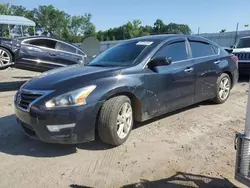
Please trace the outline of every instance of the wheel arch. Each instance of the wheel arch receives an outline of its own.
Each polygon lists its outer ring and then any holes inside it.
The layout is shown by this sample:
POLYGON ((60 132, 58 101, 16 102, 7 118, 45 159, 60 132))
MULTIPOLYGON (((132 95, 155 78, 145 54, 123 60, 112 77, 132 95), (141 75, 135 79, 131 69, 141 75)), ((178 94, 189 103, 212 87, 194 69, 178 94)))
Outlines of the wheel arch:
POLYGON ((221 73, 223 73, 228 74, 230 78, 231 84, 231 89, 233 86, 232 82, 233 83, 234 82, 232 73, 229 71, 225 71, 221 73))
POLYGON ((134 119, 137 121, 141 121, 142 117, 142 105, 140 99, 134 94, 130 92, 126 91, 127 92, 119 92, 115 94, 110 96, 107 100, 114 97, 123 95, 128 97, 131 101, 131 103, 133 111, 134 119))
POLYGON ((133 92, 128 90, 122 90, 118 91, 115 92, 113 91, 108 92, 103 98, 102 97, 101 104, 98 110, 98 115, 104 102, 114 97, 123 95, 128 97, 131 101, 132 108, 133 110, 134 120, 137 121, 141 122, 142 120, 142 103, 138 96, 133 92))
POLYGON ((9 52, 12 56, 12 61, 14 61, 15 57, 15 55, 12 50, 5 46, 1 44, 0 43, 0 47, 3 48, 9 52))

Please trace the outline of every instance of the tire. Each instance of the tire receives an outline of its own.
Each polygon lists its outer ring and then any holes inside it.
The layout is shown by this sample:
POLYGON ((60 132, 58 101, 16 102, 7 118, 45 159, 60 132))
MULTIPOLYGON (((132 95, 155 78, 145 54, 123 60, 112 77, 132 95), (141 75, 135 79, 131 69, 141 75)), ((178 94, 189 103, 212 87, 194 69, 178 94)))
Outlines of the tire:
POLYGON ((0 67, 1 69, 6 68, 11 64, 13 60, 13 56, 12 55, 7 49, 0 47, 0 67))
POLYGON ((110 99, 105 102, 101 108, 98 119, 98 131, 100 138, 103 142, 111 145, 118 146, 124 143, 127 139, 128 138, 133 127, 133 110, 132 108, 130 99, 126 96, 118 96, 110 99), (124 110, 126 111, 126 115, 121 115, 124 110), (126 110, 126 105, 127 107, 128 110, 126 110), (124 118, 127 117, 129 116, 129 118, 124 118), (125 122, 126 123, 121 123, 121 122, 125 122))
POLYGON ((230 95, 231 89, 231 79, 229 75, 225 73, 222 73, 220 77, 217 79, 216 96, 213 100, 214 102, 218 104, 222 104, 222 103, 226 102, 230 95), (228 84, 226 86, 222 83, 226 83, 225 82, 226 79, 228 84), (222 91, 228 92, 226 93, 228 94, 224 93, 224 96, 220 94, 224 92, 222 91), (223 86, 223 90, 222 88, 223 86))

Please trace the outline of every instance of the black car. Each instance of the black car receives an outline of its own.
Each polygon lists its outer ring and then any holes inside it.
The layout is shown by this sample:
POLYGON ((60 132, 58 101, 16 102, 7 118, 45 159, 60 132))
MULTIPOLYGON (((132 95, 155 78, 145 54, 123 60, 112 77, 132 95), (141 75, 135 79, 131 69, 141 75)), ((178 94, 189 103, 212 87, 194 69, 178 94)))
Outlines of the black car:
POLYGON ((97 131, 103 142, 114 145, 119 145, 125 142, 133 126, 134 120, 140 122, 202 101, 211 99, 216 103, 223 103, 229 98, 231 88, 237 83, 238 75, 237 62, 234 55, 230 54, 211 41, 197 36, 173 35, 158 35, 132 39, 112 47, 99 55, 86 66, 78 65, 61 68, 46 72, 24 84, 16 94, 15 99, 15 110, 18 121, 29 136, 46 142, 71 144, 94 140, 97 131))
POLYGON ((53 38, 45 37, 37 36, 39 37, 28 37, 12 39, 4 38, 0 38, 0 69, 8 66, 14 64, 15 67, 25 69, 41 72, 52 69, 60 67, 64 67, 69 65, 80 64, 84 64, 86 56, 84 52, 79 48, 70 44, 53 38))

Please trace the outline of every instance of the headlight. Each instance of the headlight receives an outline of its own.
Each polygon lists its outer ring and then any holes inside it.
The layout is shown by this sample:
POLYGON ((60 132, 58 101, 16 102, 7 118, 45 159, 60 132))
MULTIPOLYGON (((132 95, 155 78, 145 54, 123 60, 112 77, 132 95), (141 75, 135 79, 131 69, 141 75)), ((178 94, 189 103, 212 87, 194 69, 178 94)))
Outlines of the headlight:
POLYGON ((69 92, 61 95, 57 97, 55 97, 47 102, 46 102, 45 106, 48 108, 61 107, 76 106, 81 105, 85 105, 86 103, 86 99, 89 95, 96 87, 96 85, 92 85, 87 87, 86 87, 69 92))

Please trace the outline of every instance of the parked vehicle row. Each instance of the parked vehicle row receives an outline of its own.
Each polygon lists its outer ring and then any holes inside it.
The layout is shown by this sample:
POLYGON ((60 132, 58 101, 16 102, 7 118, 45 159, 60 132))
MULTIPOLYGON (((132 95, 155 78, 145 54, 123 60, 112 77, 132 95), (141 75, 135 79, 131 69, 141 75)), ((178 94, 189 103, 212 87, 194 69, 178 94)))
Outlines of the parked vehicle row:
POLYGON ((80 64, 84 64, 86 61, 87 55, 79 48, 68 43, 55 39, 47 37, 23 37, 25 38, 10 39, 0 38, 0 68, 2 68, 14 64, 15 67, 25 69, 37 71, 41 72, 52 69, 60 67, 64 67, 69 65, 80 64))
POLYGON ((141 122, 152 118, 205 100, 212 100, 216 103, 223 103, 228 99, 231 90, 238 80, 238 72, 237 57, 227 52, 216 44, 206 39, 196 36, 174 35, 156 35, 137 38, 126 41, 111 48, 100 54, 86 66, 82 64, 60 68, 46 72, 24 84, 16 94, 15 99, 15 110, 18 121, 29 136, 47 142, 68 144, 79 143, 94 140, 97 132, 103 142, 114 145, 120 145, 126 141, 132 129, 134 121, 141 122))

